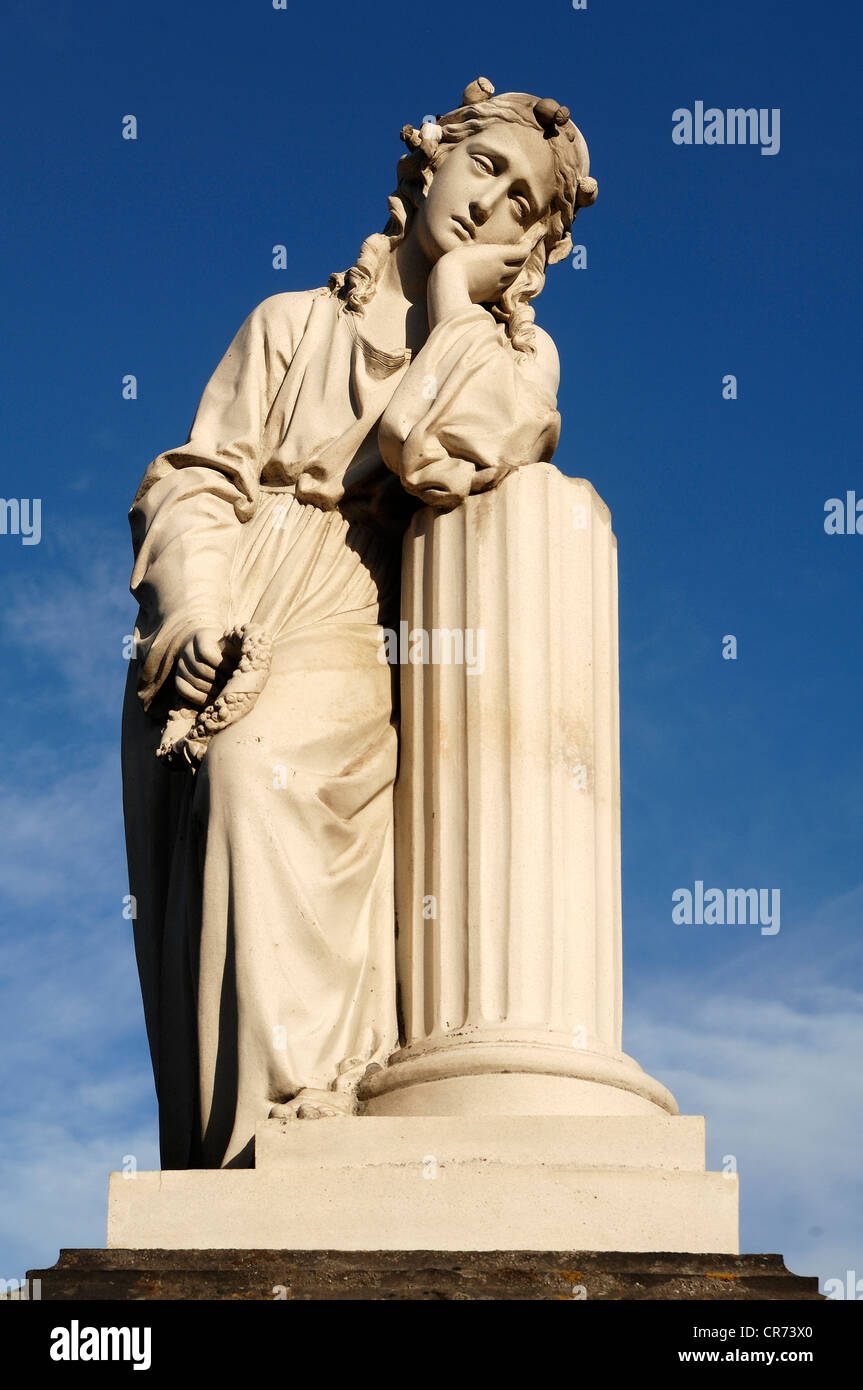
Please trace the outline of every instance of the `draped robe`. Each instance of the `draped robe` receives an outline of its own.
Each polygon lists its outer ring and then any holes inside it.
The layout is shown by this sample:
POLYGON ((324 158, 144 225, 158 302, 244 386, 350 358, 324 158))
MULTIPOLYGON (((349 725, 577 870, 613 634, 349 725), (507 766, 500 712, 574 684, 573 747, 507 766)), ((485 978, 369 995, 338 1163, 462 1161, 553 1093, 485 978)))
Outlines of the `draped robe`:
POLYGON ((398 621, 400 538, 412 509, 425 504, 449 509, 527 462, 551 459, 559 434, 556 355, 540 329, 537 357, 515 352, 491 314, 478 304, 434 326, 418 354, 384 354, 361 336, 362 320, 328 289, 273 295, 250 314, 207 385, 186 444, 157 457, 146 471, 130 512, 135 561, 130 587, 140 606, 123 720, 124 808, 137 957, 158 1099, 163 1168, 246 1166, 254 1161, 254 1129, 273 1107, 309 1088, 350 1096, 370 1065, 385 1065, 398 1040, 394 942, 393 789, 397 765, 397 736, 391 676, 382 648, 382 628, 398 621), (173 686, 174 661, 198 628, 231 629, 247 622, 263 627, 273 639, 272 667, 252 711, 214 736, 196 774, 167 767, 154 756, 165 715, 180 702, 173 686))

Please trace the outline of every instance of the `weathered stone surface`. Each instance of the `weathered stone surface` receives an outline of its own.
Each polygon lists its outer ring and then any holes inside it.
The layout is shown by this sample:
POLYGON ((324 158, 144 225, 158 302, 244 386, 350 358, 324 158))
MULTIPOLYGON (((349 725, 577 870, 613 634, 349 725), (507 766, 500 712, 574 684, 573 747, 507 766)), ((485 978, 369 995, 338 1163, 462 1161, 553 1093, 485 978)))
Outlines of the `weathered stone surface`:
POLYGON ((53 1268, 29 1271, 29 1277, 42 1279, 42 1300, 140 1301, 145 1300, 361 1300, 421 1301, 558 1300, 821 1301, 816 1278, 791 1274, 778 1254, 738 1255, 550 1251, 430 1252, 368 1252, 277 1250, 106 1250, 64 1249, 53 1268))

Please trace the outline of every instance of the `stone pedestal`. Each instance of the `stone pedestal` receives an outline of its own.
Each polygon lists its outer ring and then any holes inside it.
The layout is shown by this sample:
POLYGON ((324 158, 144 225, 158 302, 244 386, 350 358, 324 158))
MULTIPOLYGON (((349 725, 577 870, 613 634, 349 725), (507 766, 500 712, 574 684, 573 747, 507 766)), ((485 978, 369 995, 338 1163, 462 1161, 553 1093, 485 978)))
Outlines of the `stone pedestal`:
POLYGON ((224 1301, 237 1302, 285 1300, 300 1301, 569 1301, 592 1303, 610 1301, 822 1301, 817 1279, 789 1273, 780 1255, 698 1255, 546 1251, 439 1252, 430 1250, 349 1252, 335 1250, 257 1249, 191 1250, 64 1249, 56 1266, 30 1272, 30 1277, 41 1281, 41 1298, 46 1301, 224 1301))
POLYGON ((543 1116, 367 1117, 268 1121, 257 1128, 255 1169, 169 1171, 110 1176, 108 1249, 269 1248, 344 1250, 595 1250, 737 1253, 737 1177, 704 1172, 704 1122, 698 1117, 671 1117, 656 1109, 652 1116, 543 1116))

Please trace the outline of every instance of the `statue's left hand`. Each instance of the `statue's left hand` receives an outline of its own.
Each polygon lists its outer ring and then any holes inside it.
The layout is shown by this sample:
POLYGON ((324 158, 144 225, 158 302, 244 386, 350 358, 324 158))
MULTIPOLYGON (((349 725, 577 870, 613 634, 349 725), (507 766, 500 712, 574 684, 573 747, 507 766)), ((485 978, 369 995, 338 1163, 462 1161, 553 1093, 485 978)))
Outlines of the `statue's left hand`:
POLYGON ((218 671, 224 666, 224 653, 221 639, 223 634, 217 628, 200 628, 190 637, 184 646, 177 661, 175 680, 177 692, 185 702, 195 707, 205 706, 218 671))

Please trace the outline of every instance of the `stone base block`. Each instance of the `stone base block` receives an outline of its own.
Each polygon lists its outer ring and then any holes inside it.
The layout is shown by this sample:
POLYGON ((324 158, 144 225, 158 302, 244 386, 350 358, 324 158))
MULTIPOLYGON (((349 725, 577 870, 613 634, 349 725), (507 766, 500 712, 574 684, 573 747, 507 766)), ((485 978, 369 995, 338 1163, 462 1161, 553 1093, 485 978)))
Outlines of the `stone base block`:
POLYGON ((255 1169, 171 1171, 110 1176, 108 1249, 273 1249, 349 1251, 579 1250, 737 1253, 738 1247, 738 1196, 736 1176, 704 1172, 704 1121, 699 1117, 671 1117, 658 1112, 655 1116, 581 1116, 373 1117, 270 1121, 257 1129, 255 1169))
POLYGON ((822 1301, 816 1278, 790 1274, 779 1255, 670 1254, 607 1253, 563 1251, 453 1251, 362 1252, 282 1250, 117 1250, 64 1250, 54 1268, 30 1271, 30 1279, 40 1279, 42 1300, 91 1301, 199 1300, 458 1301, 491 1300, 609 1301, 632 1300, 763 1301, 822 1301))

